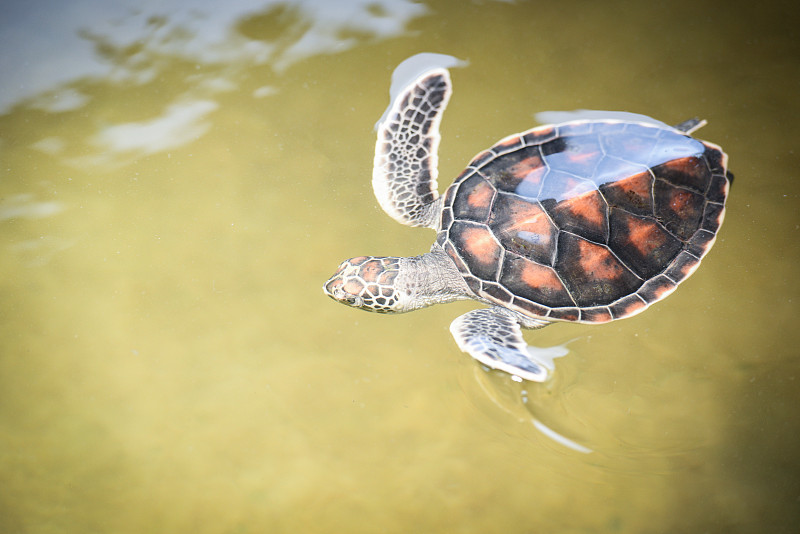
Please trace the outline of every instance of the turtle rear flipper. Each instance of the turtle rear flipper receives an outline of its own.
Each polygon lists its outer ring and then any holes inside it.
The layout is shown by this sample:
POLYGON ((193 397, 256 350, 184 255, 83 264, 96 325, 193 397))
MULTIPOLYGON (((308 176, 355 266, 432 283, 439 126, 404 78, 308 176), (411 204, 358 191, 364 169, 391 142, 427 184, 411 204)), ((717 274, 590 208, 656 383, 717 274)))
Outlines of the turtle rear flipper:
POLYGON ((439 124, 451 93, 451 85, 448 71, 444 69, 436 69, 425 72, 395 98, 385 120, 378 127, 373 174, 373 188, 380 205, 392 218, 406 225, 436 228, 441 214, 437 181, 438 147, 440 139, 439 124))
POLYGON ((691 135, 693 133, 697 130, 707 125, 707 121, 703 119, 692 118, 682 122, 675 126, 675 130, 676 129, 682 132, 687 135, 691 135))
MULTIPOLYGON (((548 378, 548 367, 552 368, 552 362, 536 361, 532 358, 533 353, 525 342, 521 331, 520 318, 515 312, 496 306, 491 308, 484 308, 471 311, 455 319, 451 324, 450 329, 460 349, 490 368, 497 369, 530 381, 543 382, 548 378)), ((550 323, 542 321, 525 318, 527 328, 540 328, 550 323)))

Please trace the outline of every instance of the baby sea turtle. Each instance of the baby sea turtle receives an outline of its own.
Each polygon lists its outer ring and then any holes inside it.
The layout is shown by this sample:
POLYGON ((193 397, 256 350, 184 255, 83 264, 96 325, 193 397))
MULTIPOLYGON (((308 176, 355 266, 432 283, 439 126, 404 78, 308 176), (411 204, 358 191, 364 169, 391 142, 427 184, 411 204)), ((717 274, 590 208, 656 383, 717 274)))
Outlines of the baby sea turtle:
POLYGON ((323 287, 326 295, 355 308, 384 313, 406 312, 434 304, 470 298, 491 306, 469 312, 454 320, 450 329, 459 347, 484 364, 530 381, 544 381, 549 371, 526 345, 520 328, 540 328, 554 321, 602 323, 635 315, 666 296, 693 273, 714 242, 724 216, 726 199, 733 177, 727 170, 727 157, 720 147, 689 136, 706 122, 693 119, 672 127, 630 120, 581 120, 540 127, 507 137, 474 158, 441 198, 437 190, 437 155, 440 118, 452 92, 448 70, 436 67, 419 76, 395 98, 383 123, 378 128, 372 184, 379 204, 391 217, 406 225, 434 228, 438 235, 429 253, 410 258, 362 256, 345 261, 323 287))

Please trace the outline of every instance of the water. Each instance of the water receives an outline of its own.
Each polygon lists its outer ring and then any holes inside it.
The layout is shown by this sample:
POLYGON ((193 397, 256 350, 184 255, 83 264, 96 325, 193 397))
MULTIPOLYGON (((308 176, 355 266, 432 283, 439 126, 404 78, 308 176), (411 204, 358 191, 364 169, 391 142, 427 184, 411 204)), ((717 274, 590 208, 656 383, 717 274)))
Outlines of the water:
POLYGON ((737 7, 691 2, 614 8, 607 3, 313 2, 103 2, 16 2, 4 8, 0 31, 5 53, 0 60, 0 475, 0 529, 4 532, 794 532, 800 515, 797 301, 798 229, 797 132, 800 53, 790 9, 754 3, 737 7), (637 317, 600 326, 558 324, 525 335, 532 345, 568 347, 549 384, 517 384, 501 373, 488 373, 456 348, 446 327, 475 304, 460 302, 392 318, 336 306, 319 288, 342 259, 362 254, 412 255, 427 251, 434 233, 400 226, 382 213, 370 191, 374 125, 387 105, 391 72, 403 59, 422 51, 448 54, 470 62, 452 71, 455 92, 442 126, 439 181, 443 188, 474 154, 510 133, 526 130, 540 110, 607 109, 643 113, 672 124, 697 115, 710 123, 695 135, 724 146, 736 177, 719 240, 696 274, 673 295, 637 317), (592 453, 570 447, 546 434, 547 428, 592 453))

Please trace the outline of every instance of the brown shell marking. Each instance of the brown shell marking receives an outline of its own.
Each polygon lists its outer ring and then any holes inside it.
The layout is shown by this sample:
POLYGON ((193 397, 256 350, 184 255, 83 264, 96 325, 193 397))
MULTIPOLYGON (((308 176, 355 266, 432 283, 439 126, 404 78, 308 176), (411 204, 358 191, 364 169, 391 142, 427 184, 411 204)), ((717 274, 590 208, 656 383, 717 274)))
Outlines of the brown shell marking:
POLYGON ((700 193, 704 193, 708 188, 711 178, 711 172, 703 159, 695 156, 676 159, 657 167, 653 169, 655 176, 660 179, 667 181, 676 186, 688 188, 700 193))
POLYGON ((581 317, 581 309, 574 307, 570 307, 566 308, 554 308, 550 310, 547 316, 550 319, 565 321, 579 321, 581 317))
POLYGON ((529 202, 516 196, 499 193, 495 202, 495 206, 489 224, 492 229, 506 249, 544 264, 551 265, 555 254, 555 237, 557 230, 545 212, 538 204, 529 202))
POLYGON ((666 275, 672 280, 681 281, 688 277, 696 270, 699 265, 699 258, 683 250, 664 273, 666 275))
POLYGON ((543 164, 541 157, 537 153, 525 158, 519 162, 509 167, 507 171, 517 182, 515 189, 511 189, 512 192, 519 187, 519 183, 525 181, 527 189, 535 189, 539 188, 546 173, 547 168, 543 164))
POLYGON ((571 306, 575 304, 572 300, 569 293, 556 272, 553 268, 537 263, 521 257, 509 254, 504 264, 499 281, 513 293, 534 302, 540 303, 550 307, 571 306))
POLYGON ((513 151, 525 145, 521 137, 517 134, 514 135, 511 135, 499 141, 491 147, 491 151, 498 155, 513 151))
POLYGON ((652 221, 632 220, 629 216, 627 229, 628 233, 628 238, 626 244, 637 251, 642 256, 648 256, 654 251, 660 248, 665 244, 667 237, 666 233, 652 221))
POLYGON ((492 203, 495 193, 494 188, 479 175, 474 174, 463 181, 458 187, 458 193, 453 202, 453 213, 456 218, 470 220, 478 222, 485 222, 489 217, 492 203))
POLYGON ((637 217, 623 210, 613 208, 610 220, 611 230, 609 244, 626 264, 639 276, 645 279, 654 276, 660 272, 659 266, 664 265, 673 259, 683 246, 682 242, 654 220, 637 217))
POLYGON ((535 129, 507 138, 474 158, 467 169, 446 193, 439 242, 458 266, 470 288, 482 297, 536 317, 583 322, 604 322, 637 313, 668 294, 698 267, 699 261, 712 245, 724 215, 724 205, 732 176, 725 168, 727 158, 716 145, 702 142, 676 131, 635 122, 589 121, 535 129))
POLYGON ((640 312, 647 308, 648 304, 644 300, 639 297, 638 293, 626 296, 609 306, 609 309, 612 315, 615 319, 630 316, 640 312))
POLYGON ((607 242, 609 234, 607 205, 598 191, 592 190, 577 196, 570 197, 551 208, 550 212, 557 226, 562 230, 574 232, 588 239, 599 242, 607 242))
POLYGON ((669 230, 682 240, 687 241, 700 225, 705 205, 705 198, 701 195, 688 190, 674 186, 661 180, 657 180, 654 186, 655 208, 656 218, 669 230))
POLYGON ((580 320, 584 322, 601 323, 612 321, 614 318, 610 310, 606 305, 601 307, 585 308, 581 309, 581 313, 580 320))
POLYGON ((653 215, 652 188, 654 177, 648 172, 641 172, 626 178, 604 184, 600 186, 600 190, 610 206, 624 209, 634 214, 648 216, 653 215))
POLYGON ((554 267, 560 273, 577 305, 583 307, 609 304, 620 297, 620 293, 627 294, 635 292, 643 281, 619 261, 607 247, 596 244, 569 233, 562 233, 559 237, 558 255, 554 267))
POLYGON ((706 193, 709 202, 724 204, 726 198, 728 194, 732 176, 730 172, 727 177, 722 175, 713 175, 711 181, 708 191, 706 193))
POLYGON ((558 134, 554 125, 546 125, 529 130, 520 134, 526 145, 540 145, 554 138, 558 134))
POLYGON ((489 207, 495 192, 493 188, 487 183, 483 182, 477 187, 467 196, 466 200, 471 209, 476 210, 481 210, 489 207))
POLYGON ((677 287, 677 285, 665 275, 661 274, 645 282, 637 293, 648 303, 652 303, 664 298, 673 292, 677 287))
MULTIPOLYGON (((470 167, 479 166, 481 174, 487 178, 491 184, 500 191, 515 193, 523 192, 532 197, 538 196, 547 168, 544 163, 538 146, 520 148, 514 152, 505 154, 499 159, 488 159, 484 160, 482 155, 477 157, 470 163, 470 167)), ((494 155, 494 150, 488 152, 494 155)))
MULTIPOLYGON (((461 273, 465 273, 469 272, 469 269, 461 257, 456 250, 452 242, 448 240, 443 242, 443 247, 445 251, 455 264, 461 273)), ((439 241, 437 238, 437 242, 439 241)))
POLYGON ((485 280, 495 279, 502 252, 502 248, 490 230, 482 225, 457 222, 451 226, 450 232, 455 248, 460 251, 463 258, 471 267, 471 273, 485 280))

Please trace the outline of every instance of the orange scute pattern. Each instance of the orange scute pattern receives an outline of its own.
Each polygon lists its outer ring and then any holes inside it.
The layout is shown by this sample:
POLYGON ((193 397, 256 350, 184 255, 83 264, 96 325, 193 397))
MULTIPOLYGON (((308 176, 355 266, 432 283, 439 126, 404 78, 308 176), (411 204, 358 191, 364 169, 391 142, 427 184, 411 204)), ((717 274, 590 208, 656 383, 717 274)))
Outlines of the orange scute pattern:
POLYGON ((726 168, 727 158, 718 146, 696 140, 679 129, 626 120, 586 120, 533 129, 504 139, 475 157, 444 196, 442 223, 437 240, 464 275, 469 288, 482 298, 503 304, 529 316, 588 322, 603 322, 634 314, 668 294, 691 273, 711 246, 722 219, 731 178, 726 168))
POLYGON ((592 278, 612 280, 616 279, 626 270, 607 248, 584 240, 577 240, 578 246, 579 254, 576 260, 582 271, 592 278))

